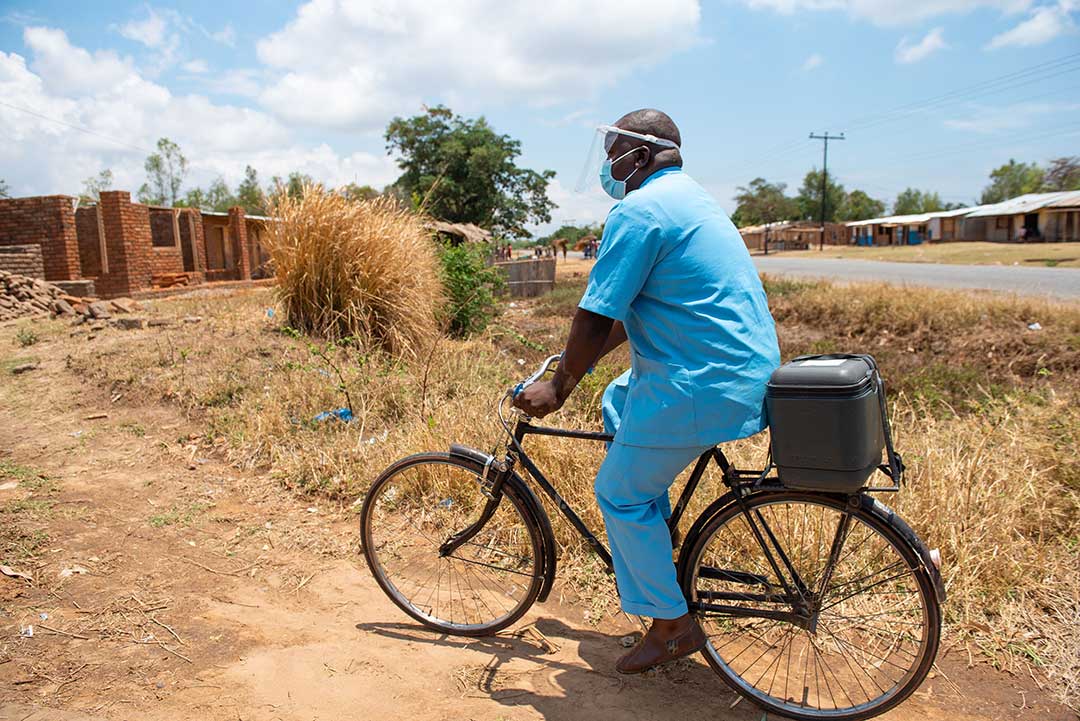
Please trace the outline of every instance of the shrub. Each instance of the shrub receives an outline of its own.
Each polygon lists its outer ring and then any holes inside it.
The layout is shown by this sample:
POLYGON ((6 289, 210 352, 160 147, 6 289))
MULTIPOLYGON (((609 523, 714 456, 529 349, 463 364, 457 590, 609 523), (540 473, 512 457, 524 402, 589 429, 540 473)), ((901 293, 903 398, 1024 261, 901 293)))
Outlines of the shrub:
POLYGON ((22 347, 28 347, 35 344, 39 341, 39 338, 32 328, 22 328, 16 332, 16 342, 22 347))
POLYGON ((269 224, 268 245, 277 278, 277 293, 284 312, 284 322, 297 329, 333 340, 350 337, 366 347, 379 347, 398 357, 417 357, 437 334, 436 313, 443 299, 432 236, 416 214, 401 207, 393 198, 383 197, 368 201, 351 201, 317 186, 306 186, 301 197, 292 198, 283 193, 273 200, 272 212, 279 222, 269 224))
POLYGON ((446 244, 439 251, 443 283, 446 291, 447 301, 444 308, 445 320, 448 332, 455 337, 464 337, 484 330, 497 312, 496 294, 505 284, 500 270, 487 263, 488 249, 484 246, 466 244, 454 245, 446 244))

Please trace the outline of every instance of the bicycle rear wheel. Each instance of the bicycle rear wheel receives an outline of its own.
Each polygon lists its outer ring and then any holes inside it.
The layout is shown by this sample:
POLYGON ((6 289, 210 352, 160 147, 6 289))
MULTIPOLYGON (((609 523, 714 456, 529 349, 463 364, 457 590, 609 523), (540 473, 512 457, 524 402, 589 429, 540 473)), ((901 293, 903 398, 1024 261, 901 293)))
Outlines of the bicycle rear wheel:
POLYGON ((770 711, 797 719, 864 719, 886 712, 914 692, 931 668, 938 648, 941 617, 932 581, 916 552, 897 529, 860 505, 850 506, 844 498, 783 491, 757 494, 746 499, 750 520, 735 503, 720 511, 702 530, 683 568, 683 587, 709 640, 703 653, 710 666, 735 690, 770 711), (800 590, 792 580, 796 574, 804 584, 800 590))
POLYGON ((472 636, 491 634, 516 622, 534 602, 542 586, 542 536, 536 522, 511 483, 504 483, 500 502, 492 517, 475 536, 448 555, 440 555, 440 545, 477 520, 489 499, 480 492, 479 479, 483 469, 482 464, 445 453, 424 453, 400 460, 381 474, 369 491, 361 512, 361 536, 365 558, 378 584, 397 606, 424 625, 448 634, 472 636))

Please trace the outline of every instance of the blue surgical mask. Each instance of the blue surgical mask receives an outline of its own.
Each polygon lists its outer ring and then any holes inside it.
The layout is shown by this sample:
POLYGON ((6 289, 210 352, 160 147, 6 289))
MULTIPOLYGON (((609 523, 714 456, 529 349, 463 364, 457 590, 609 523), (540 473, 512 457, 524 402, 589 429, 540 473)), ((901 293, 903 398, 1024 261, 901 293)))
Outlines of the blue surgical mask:
POLYGON ((636 148, 620 156, 614 160, 609 159, 605 159, 600 169, 599 175, 601 184, 605 192, 611 197, 616 200, 620 200, 624 198, 626 194, 626 181, 630 179, 640 168, 636 167, 627 177, 621 180, 616 180, 612 175, 612 169, 613 163, 618 161, 640 148, 636 148))

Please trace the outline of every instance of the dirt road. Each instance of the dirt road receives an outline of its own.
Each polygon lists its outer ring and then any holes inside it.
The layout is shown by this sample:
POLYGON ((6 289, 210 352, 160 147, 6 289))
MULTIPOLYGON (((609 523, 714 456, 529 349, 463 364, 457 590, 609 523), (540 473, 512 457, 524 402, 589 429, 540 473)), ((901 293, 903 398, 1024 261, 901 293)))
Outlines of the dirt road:
MULTIPOLYGON (((19 485, 0 482, 5 538, 22 533, 34 549, 15 570, 32 573, 34 583, 0 575, 0 719, 199 719, 203 721, 246 719, 683 719, 760 719, 763 714, 725 689, 699 659, 689 660, 640 677, 621 677, 611 668, 621 649, 618 638, 635 629, 628 621, 615 621, 593 630, 570 609, 552 603, 536 608, 519 626, 520 635, 476 640, 440 637, 415 626, 383 597, 356 555, 353 512, 297 497, 268 476, 238 472, 195 441, 200 429, 169 407, 127 407, 120 393, 85 385, 66 369, 63 357, 51 357, 33 372, 0 378, 0 461, 19 485)), ((954 653, 916 695, 889 718, 922 721, 995 718, 1072 719, 1028 678, 1009 677, 954 653)))

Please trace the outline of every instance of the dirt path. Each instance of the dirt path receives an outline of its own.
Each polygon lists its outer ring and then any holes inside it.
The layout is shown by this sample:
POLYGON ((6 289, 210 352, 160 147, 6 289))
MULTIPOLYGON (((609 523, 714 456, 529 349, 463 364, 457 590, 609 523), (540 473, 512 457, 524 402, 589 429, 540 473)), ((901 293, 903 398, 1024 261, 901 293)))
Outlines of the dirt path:
MULTIPOLYGON (((24 500, 0 520, 41 545, 17 570, 33 573, 34 584, 0 575, 0 719, 26 721, 45 719, 456 719, 761 719, 761 712, 735 698, 696 658, 635 679, 620 677, 612 667, 629 622, 593 630, 555 602, 536 608, 523 623, 541 632, 473 641, 434 635, 415 626, 384 598, 355 554, 354 516, 347 510, 303 501, 266 478, 239 473, 190 441, 197 429, 169 408, 132 408, 71 376, 62 358, 50 358, 35 372, 0 379, 0 462, 43 473, 52 480, 22 478, 17 487, 0 490, 0 505, 24 500), (32 638, 19 632, 33 624, 32 638)), ((1028 678, 1012 678, 981 665, 969 670, 966 659, 946 658, 940 671, 891 718, 924 721, 991 718, 1072 719, 1028 678)))

